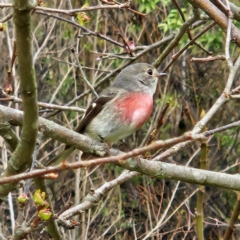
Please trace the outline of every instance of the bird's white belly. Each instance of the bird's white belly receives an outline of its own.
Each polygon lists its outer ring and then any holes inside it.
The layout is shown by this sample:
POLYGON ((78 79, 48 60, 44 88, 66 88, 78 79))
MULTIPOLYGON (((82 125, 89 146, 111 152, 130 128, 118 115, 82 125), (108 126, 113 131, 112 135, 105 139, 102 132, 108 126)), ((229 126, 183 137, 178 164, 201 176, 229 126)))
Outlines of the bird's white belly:
POLYGON ((107 116, 108 121, 106 121, 106 115, 103 117, 100 116, 101 114, 95 119, 94 119, 90 122, 85 130, 84 134, 94 139, 99 140, 103 140, 110 143, 114 143, 120 140, 121 139, 123 139, 134 132, 136 130, 135 126, 134 126, 130 124, 126 125, 125 126, 123 122, 120 122, 112 117, 114 116, 107 116))

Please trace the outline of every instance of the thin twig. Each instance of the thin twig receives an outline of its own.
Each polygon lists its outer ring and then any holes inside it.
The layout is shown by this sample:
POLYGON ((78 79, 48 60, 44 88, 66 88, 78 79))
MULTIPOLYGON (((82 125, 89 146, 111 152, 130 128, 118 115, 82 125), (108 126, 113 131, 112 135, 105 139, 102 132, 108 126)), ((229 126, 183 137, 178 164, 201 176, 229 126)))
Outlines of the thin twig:
POLYGON ((12 18, 13 16, 13 14, 11 13, 9 14, 2 19, 1 18, 0 23, 2 23, 6 22, 12 18))
MULTIPOLYGON (((82 69, 93 70, 100 72, 111 73, 111 71, 109 70, 103 70, 95 68, 87 67, 86 66, 82 66, 82 69)), ((50 57, 53 59, 59 62, 60 62, 71 65, 77 68, 78 66, 70 62, 66 61, 53 57, 50 57)))
POLYGON ((77 64, 81 74, 81 76, 84 81, 91 90, 96 97, 98 97, 98 95, 94 88, 93 87, 87 79, 84 72, 83 71, 82 67, 79 60, 78 55, 76 54, 74 49, 72 47, 71 52, 72 52, 74 56, 76 61, 77 61, 77 64))
POLYGON ((167 71, 169 68, 174 62, 188 47, 193 44, 196 40, 197 39, 210 29, 215 25, 217 24, 214 22, 211 23, 211 24, 206 27, 199 33, 188 43, 179 51, 174 55, 173 54, 172 59, 167 65, 164 69, 163 72, 167 71))
POLYGON ((13 4, 9 3, 0 3, 0 8, 11 7, 13 7, 13 4))
POLYGON ((81 12, 85 12, 97 10, 102 9, 117 9, 130 8, 129 3, 123 3, 125 4, 115 5, 100 5, 87 7, 83 7, 78 9, 70 9, 72 10, 64 9, 56 9, 44 7, 38 7, 40 6, 33 8, 36 10, 38 10, 49 13, 58 13, 67 15, 71 16, 75 16, 77 13, 81 12))
POLYGON ((91 30, 86 28, 75 22, 74 22, 71 20, 66 19, 59 16, 48 13, 46 13, 42 11, 37 10, 35 13, 55 18, 68 23, 73 25, 83 30, 90 35, 96 36, 109 42, 120 47, 124 48, 124 45, 108 37, 103 35, 98 32, 95 32, 91 30))
POLYGON ((200 18, 200 13, 198 9, 194 9, 194 15, 185 22, 182 25, 180 29, 174 38, 168 45, 161 54, 154 62, 153 65, 156 67, 158 67, 168 55, 173 49, 173 48, 177 46, 180 40, 183 36, 188 30, 190 26, 200 18))
POLYGON ((118 33, 122 39, 127 52, 132 57, 134 57, 132 50, 129 46, 127 40, 126 40, 124 35, 118 27, 110 15, 108 13, 108 18, 109 18, 116 29, 118 33))
MULTIPOLYGON (((182 18, 183 22, 187 21, 186 20, 184 15, 179 5, 176 0, 173 0, 174 3, 178 10, 180 15, 182 18)), ((202 47, 201 45, 196 42, 192 43, 201 49, 209 55, 212 55, 212 52, 210 52, 202 47)), ((192 38, 190 30, 188 30, 187 33, 189 40, 192 40, 192 38)))
MULTIPOLYGON (((134 10, 129 7, 129 8, 126 9, 134 13, 143 17, 144 17, 148 14, 141 13, 134 10)), ((111 2, 104 0, 100 0, 101 2, 107 4, 112 5, 111 2)), ((119 5, 121 4, 119 3, 117 3, 119 2, 113 0, 113 2, 119 5)))
POLYGON ((209 56, 205 58, 194 58, 194 57, 190 59, 190 61, 195 62, 207 62, 211 61, 222 60, 222 61, 226 60, 226 59, 225 55, 218 55, 216 56, 209 56))
MULTIPOLYGON (((235 63, 234 62, 234 66, 230 68, 230 72, 228 80, 226 86, 224 90, 224 93, 228 95, 230 94, 232 85, 237 71, 240 66, 240 55, 239 55, 235 63)), ((230 61, 229 63, 231 64, 230 61)))
POLYGON ((164 121, 164 117, 169 106, 169 103, 168 103, 163 107, 163 111, 162 109, 161 114, 159 118, 158 123, 156 127, 157 128, 154 128, 149 137, 149 139, 146 145, 148 145, 152 143, 156 138, 158 132, 162 125, 163 125, 164 121))
POLYGON ((230 49, 231 35, 232 21, 233 15, 230 8, 228 0, 226 0, 228 11, 228 21, 227 32, 225 48, 225 54, 227 62, 229 67, 233 67, 233 63, 230 57, 230 49))
MULTIPOLYGON (((38 132, 37 139, 33 155, 32 160, 31 166, 29 172, 31 172, 34 168, 37 161, 37 156, 39 151, 39 147, 43 136, 43 132, 38 132)), ((27 196, 28 195, 31 182, 31 181, 29 178, 26 182, 26 184, 24 186, 24 192, 27 196)))
MULTIPOLYGON (((85 112, 86 110, 82 108, 77 107, 63 106, 52 104, 42 102, 38 102, 38 106, 43 107, 48 109, 63 110, 72 111, 81 112, 85 112)), ((2 94, 5 98, 0 98, 0 101, 11 101, 15 103, 22 103, 22 99, 8 94, 0 87, 0 90, 2 94)))
POLYGON ((231 94, 235 94, 240 93, 240 84, 239 86, 231 90, 231 94))

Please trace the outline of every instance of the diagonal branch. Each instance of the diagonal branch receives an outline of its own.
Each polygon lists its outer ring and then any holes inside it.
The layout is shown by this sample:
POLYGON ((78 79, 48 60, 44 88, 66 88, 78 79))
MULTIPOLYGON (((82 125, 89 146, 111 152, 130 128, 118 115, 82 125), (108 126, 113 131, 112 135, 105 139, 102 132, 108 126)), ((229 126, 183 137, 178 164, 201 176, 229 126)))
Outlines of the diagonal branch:
MULTIPOLYGON (((226 32, 228 27, 228 19, 223 12, 220 11, 211 1, 207 0, 187 0, 189 3, 196 7, 198 7, 200 8, 217 23, 222 29, 222 30, 226 32)), ((240 31, 233 23, 231 26, 231 35, 232 41, 236 43, 239 47, 240 45, 240 31)))
POLYGON ((194 9, 194 15, 189 19, 185 22, 183 24, 178 32, 174 38, 168 45, 159 57, 154 61, 153 65, 156 67, 160 66, 160 65, 163 61, 173 49, 174 48, 177 46, 180 40, 183 36, 188 30, 190 26, 200 18, 200 14, 198 10, 196 9, 194 9))

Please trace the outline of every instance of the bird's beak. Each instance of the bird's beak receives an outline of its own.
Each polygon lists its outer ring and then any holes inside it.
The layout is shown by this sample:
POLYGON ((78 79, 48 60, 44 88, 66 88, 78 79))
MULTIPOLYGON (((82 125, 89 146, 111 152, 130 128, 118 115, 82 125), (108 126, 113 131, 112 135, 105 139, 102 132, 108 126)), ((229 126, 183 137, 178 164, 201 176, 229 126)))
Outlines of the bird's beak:
POLYGON ((165 73, 157 73, 157 77, 159 78, 163 76, 167 76, 167 74, 165 73))

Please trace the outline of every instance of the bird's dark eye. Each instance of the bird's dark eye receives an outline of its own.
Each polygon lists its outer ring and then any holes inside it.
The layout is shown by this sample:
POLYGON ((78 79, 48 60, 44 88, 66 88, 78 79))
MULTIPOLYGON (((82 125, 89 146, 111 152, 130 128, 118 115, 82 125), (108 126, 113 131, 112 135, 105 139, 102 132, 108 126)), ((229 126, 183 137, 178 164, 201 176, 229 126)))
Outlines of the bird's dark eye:
POLYGON ((152 76, 153 74, 153 73, 152 69, 148 69, 147 72, 148 74, 152 76))

